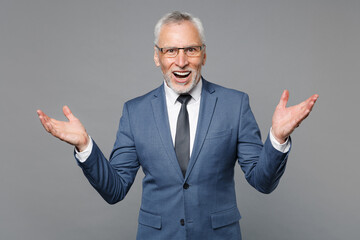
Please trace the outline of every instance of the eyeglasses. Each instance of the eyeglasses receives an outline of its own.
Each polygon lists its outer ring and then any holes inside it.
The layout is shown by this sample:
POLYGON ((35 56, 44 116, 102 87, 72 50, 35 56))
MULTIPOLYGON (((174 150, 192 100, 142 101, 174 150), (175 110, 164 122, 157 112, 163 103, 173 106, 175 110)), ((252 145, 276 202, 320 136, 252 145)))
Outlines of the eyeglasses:
POLYGON ((167 57, 172 58, 176 57, 178 54, 180 49, 182 49, 187 56, 190 57, 196 57, 201 55, 201 52, 205 47, 204 43, 202 46, 192 46, 181 48, 174 47, 170 47, 160 48, 159 46, 155 45, 158 50, 167 57))

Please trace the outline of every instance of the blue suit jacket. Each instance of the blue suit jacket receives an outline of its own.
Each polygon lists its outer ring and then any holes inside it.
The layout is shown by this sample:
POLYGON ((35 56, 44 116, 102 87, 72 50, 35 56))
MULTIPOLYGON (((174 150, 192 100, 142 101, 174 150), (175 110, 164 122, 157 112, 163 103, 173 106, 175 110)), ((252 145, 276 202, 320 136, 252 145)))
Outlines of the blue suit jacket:
POLYGON ((193 150, 185 177, 183 176, 176 157, 169 126, 164 90, 163 85, 145 95, 132 100, 125 103, 117 134, 117 138, 109 162, 105 158, 95 142, 91 154, 85 163, 79 163, 89 181, 108 203, 113 204, 123 199, 129 190, 141 165, 144 174, 142 200, 139 214, 137 239, 155 240, 188 239, 201 240, 222 239, 226 240, 241 239, 239 221, 241 217, 237 207, 234 180, 234 166, 238 160, 248 182, 260 192, 269 193, 275 189, 285 169, 287 156, 273 148, 268 138, 263 146, 258 126, 251 111, 247 94, 219 86, 203 80, 199 117, 193 150))

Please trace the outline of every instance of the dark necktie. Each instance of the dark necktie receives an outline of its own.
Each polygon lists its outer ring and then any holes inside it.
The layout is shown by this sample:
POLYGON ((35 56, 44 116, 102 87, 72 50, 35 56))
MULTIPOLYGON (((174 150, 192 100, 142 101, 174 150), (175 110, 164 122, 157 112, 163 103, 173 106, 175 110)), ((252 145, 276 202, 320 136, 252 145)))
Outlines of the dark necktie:
POLYGON ((183 94, 178 97, 177 101, 179 101, 182 105, 178 116, 176 132, 175 141, 175 150, 178 161, 183 174, 184 177, 186 172, 187 167, 190 157, 190 134, 189 121, 187 109, 186 105, 190 101, 191 97, 189 94, 183 94))

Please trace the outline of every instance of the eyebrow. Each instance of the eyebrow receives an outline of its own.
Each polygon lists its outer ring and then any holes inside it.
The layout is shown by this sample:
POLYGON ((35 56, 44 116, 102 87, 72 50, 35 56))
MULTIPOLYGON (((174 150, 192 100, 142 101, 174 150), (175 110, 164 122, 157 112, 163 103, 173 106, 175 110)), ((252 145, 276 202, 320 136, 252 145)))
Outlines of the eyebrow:
POLYGON ((197 46, 202 46, 202 44, 194 44, 190 45, 187 45, 182 47, 168 46, 160 47, 163 48, 185 48, 197 46))

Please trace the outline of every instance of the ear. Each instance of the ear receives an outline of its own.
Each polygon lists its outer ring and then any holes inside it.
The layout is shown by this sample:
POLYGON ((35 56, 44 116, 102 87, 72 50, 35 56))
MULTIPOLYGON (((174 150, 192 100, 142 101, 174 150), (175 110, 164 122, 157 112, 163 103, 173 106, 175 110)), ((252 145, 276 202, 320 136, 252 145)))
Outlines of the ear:
POLYGON ((202 66, 204 66, 206 62, 207 54, 206 56, 206 52, 205 50, 203 57, 202 66))
POLYGON ((159 67, 160 65, 158 52, 156 47, 154 45, 154 61, 156 66, 159 67))

